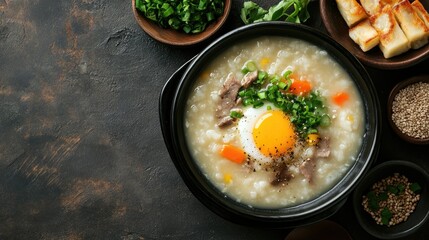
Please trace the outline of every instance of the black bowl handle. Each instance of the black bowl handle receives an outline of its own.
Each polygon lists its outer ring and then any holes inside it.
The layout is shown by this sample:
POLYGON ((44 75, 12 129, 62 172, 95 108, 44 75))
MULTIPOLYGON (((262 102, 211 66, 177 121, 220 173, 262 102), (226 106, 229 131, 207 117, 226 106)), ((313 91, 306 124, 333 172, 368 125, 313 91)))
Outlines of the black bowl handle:
POLYGON ((170 126, 171 118, 171 110, 176 90, 185 71, 188 66, 196 57, 196 55, 189 60, 177 69, 170 77, 165 84, 160 94, 159 101, 159 115, 161 127, 162 132, 164 141, 167 147, 167 149, 171 157, 175 157, 175 153, 172 145, 171 136, 171 130, 170 126))

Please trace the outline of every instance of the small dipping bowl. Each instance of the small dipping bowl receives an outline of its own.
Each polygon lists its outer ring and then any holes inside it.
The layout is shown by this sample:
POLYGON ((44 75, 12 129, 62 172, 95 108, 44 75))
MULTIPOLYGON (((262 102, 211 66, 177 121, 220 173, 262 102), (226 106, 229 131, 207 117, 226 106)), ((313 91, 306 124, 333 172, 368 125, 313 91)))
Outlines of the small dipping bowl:
MULTIPOLYGON (((410 143, 417 144, 429 144, 429 138, 417 138, 409 135, 403 132, 396 124, 392 118, 393 110, 393 103, 395 100, 395 98, 400 91, 401 90, 413 84, 416 84, 420 82, 429 83, 429 75, 422 75, 420 76, 413 77, 398 83, 391 91, 388 99, 387 108, 387 115, 389 123, 394 132, 401 138, 406 141, 410 143)), ((419 102, 413 103, 418 105, 427 104, 429 109, 429 100, 424 102, 419 102)), ((426 114, 426 117, 429 118, 429 114, 426 114)))
POLYGON ((354 191, 353 194, 353 206, 358 221, 363 228, 370 234, 381 239, 393 239, 405 237, 417 232, 424 224, 428 218, 429 214, 429 203, 428 199, 429 195, 429 175, 423 168, 416 164, 408 161, 400 160, 390 160, 375 166, 364 178, 354 191), (421 186, 420 197, 415 209, 410 215, 406 221, 397 224, 389 227, 384 225, 378 225, 374 219, 364 209, 362 205, 362 197, 368 193, 373 184, 385 178, 393 175, 394 173, 398 173, 407 177, 410 183, 416 182, 421 186))

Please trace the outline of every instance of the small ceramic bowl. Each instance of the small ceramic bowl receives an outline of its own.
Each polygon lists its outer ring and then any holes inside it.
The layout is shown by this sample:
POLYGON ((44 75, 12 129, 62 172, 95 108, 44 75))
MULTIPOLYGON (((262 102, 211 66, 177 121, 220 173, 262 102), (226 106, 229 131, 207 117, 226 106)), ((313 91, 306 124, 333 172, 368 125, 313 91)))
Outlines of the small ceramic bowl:
POLYGON ((398 160, 391 160, 377 165, 366 175, 353 192, 353 205, 356 216, 360 224, 367 232, 376 237, 382 239, 392 239, 405 237, 418 231, 421 226, 423 226, 429 215, 429 203, 428 199, 429 195, 429 175, 423 168, 416 164, 408 161, 398 160), (363 195, 367 194, 373 184, 393 174, 398 173, 407 177, 410 182, 417 182, 421 187, 420 198, 414 211, 405 222, 400 223, 389 227, 384 225, 377 225, 375 221, 364 209, 362 205, 362 199, 363 195))
MULTIPOLYGON (((355 56, 364 64, 373 67, 381 69, 402 69, 416 64, 429 57, 429 44, 415 50, 411 49, 405 53, 388 59, 384 58, 383 54, 379 48, 375 47, 367 52, 363 52, 360 48, 349 36, 348 32, 349 28, 339 12, 336 1, 330 0, 320 0, 320 14, 327 31, 332 37, 355 56)), ((425 8, 429 11, 429 1, 421 1, 425 8)))
MULTIPOLYGON (((392 119, 392 114, 393 112, 392 107, 395 97, 401 89, 402 89, 412 84, 414 84, 420 82, 429 83, 429 75, 423 75, 419 76, 416 76, 400 82, 391 90, 388 100, 387 105, 387 117, 390 125, 394 132, 405 141, 415 144, 429 144, 429 138, 421 139, 423 138, 415 138, 406 134, 399 129, 392 119)), ((420 103, 415 103, 418 104, 420 103)))
POLYGON ((164 28, 160 26, 156 23, 146 18, 141 12, 136 9, 136 0, 132 0, 132 9, 136 20, 139 25, 148 35, 157 40, 164 43, 172 45, 181 46, 186 46, 195 44, 201 42, 205 40, 211 36, 217 31, 218 31, 225 22, 230 12, 231 6, 231 0, 225 0, 224 9, 224 13, 217 20, 212 23, 208 25, 204 31, 196 34, 189 34, 171 29, 164 28))

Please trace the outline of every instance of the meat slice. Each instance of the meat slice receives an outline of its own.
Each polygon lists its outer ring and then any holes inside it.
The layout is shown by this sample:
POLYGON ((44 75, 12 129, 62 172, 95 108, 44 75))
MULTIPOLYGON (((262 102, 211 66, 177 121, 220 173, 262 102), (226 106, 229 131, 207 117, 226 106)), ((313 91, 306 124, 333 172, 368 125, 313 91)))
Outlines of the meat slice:
POLYGON ((218 127, 224 127, 229 125, 235 120, 230 117, 230 113, 231 109, 235 107, 236 103, 236 99, 238 94, 238 92, 241 87, 241 83, 231 72, 227 77, 220 92, 219 91, 220 100, 216 109, 216 116, 218 120, 218 127))
POLYGON ((315 156, 318 157, 325 158, 329 157, 330 153, 330 144, 329 138, 325 138, 327 137, 321 139, 321 141, 317 144, 317 148, 315 156))
POLYGON ((308 158, 304 161, 302 163, 299 168, 300 172, 302 173, 309 183, 312 183, 314 173, 316 166, 316 162, 314 157, 309 157, 311 158, 308 158))
POLYGON ((293 175, 289 170, 287 165, 285 164, 283 164, 279 166, 276 172, 274 180, 270 184, 274 186, 283 185, 290 181, 294 176, 293 175))
POLYGON ((241 81, 241 84, 244 88, 248 88, 256 79, 257 81, 258 76, 258 72, 256 69, 255 71, 249 72, 245 75, 241 81))

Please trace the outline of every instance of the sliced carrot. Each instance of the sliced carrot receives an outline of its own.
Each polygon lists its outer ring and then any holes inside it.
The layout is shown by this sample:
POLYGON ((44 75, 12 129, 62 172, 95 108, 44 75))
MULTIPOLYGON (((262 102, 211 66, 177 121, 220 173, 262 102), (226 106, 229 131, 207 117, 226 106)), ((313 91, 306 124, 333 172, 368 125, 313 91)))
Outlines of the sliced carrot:
POLYGON ((339 106, 343 106, 345 102, 349 99, 349 94, 345 92, 340 92, 333 96, 333 102, 339 106))
POLYGON ((305 80, 294 80, 290 87, 289 91, 293 94, 296 95, 305 95, 309 93, 311 91, 312 87, 310 82, 305 80))
POLYGON ((246 155, 243 150, 239 148, 229 144, 224 144, 221 149, 220 151, 220 155, 225 158, 229 160, 237 163, 241 163, 246 159, 246 155))

